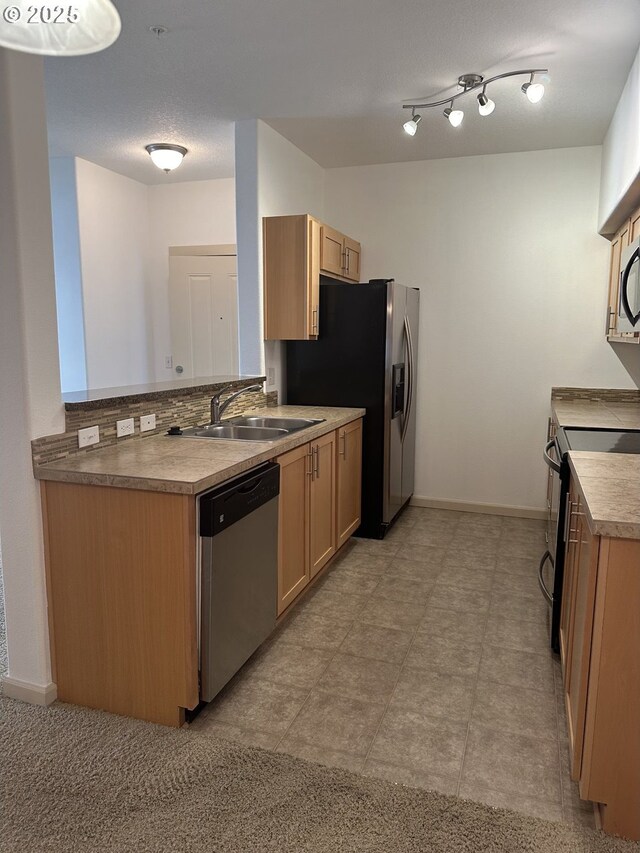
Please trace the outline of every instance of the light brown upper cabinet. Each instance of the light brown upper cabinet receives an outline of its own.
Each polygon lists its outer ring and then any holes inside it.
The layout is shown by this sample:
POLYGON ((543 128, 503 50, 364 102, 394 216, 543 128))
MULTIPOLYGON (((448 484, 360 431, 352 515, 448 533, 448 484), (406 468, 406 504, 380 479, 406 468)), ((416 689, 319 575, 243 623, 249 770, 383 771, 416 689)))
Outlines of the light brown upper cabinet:
POLYGON ((361 519, 361 482, 362 460, 362 420, 357 420, 337 430, 338 439, 337 456, 337 505, 336 509, 337 519, 336 533, 338 549, 344 544, 360 525, 361 519))
POLYGON ((264 328, 264 339, 269 340, 314 340, 318 338, 319 327, 320 223, 310 215, 265 217, 263 221, 264 328))
POLYGON ((321 226, 321 250, 320 267, 323 274, 359 283, 360 273, 360 260, 361 248, 360 243, 326 225, 321 226))
POLYGON ((634 332, 619 332, 617 326, 617 322, 622 253, 626 247, 640 236, 640 207, 622 226, 614 236, 611 241, 609 273, 609 287, 608 310, 606 334, 609 342, 620 342, 640 344, 640 333, 634 332))
POLYGON ((358 282, 360 275, 360 244, 308 215, 263 217, 264 336, 265 340, 317 340, 319 333, 319 288, 320 274, 348 283, 358 282))

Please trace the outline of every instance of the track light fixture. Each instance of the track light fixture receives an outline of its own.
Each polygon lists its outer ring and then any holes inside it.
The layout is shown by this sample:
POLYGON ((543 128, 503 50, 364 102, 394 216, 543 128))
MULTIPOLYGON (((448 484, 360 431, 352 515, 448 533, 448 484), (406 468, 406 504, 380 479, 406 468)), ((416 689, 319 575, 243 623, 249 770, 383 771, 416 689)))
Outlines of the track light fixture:
POLYGON ((444 111, 444 115, 454 128, 460 126, 464 117, 464 112, 459 109, 454 109, 454 101, 470 92, 481 88, 481 92, 477 96, 479 114, 484 117, 489 115, 495 110, 495 103, 486 93, 487 85, 497 80, 509 77, 528 75, 530 80, 520 87, 531 103, 536 104, 542 99, 545 89, 542 83, 534 82, 534 75, 539 74, 546 74, 549 69, 525 69, 499 74, 485 80, 483 76, 478 74, 463 74, 458 79, 458 84, 460 91, 441 100, 422 103, 403 103, 403 109, 412 109, 412 119, 404 123, 403 128, 409 135, 414 136, 421 116, 416 113, 416 109, 425 109, 447 105, 444 111))
POLYGON ((417 130, 418 124, 421 120, 421 116, 413 111, 411 119, 404 123, 403 128, 406 133, 410 136, 414 136, 417 130))

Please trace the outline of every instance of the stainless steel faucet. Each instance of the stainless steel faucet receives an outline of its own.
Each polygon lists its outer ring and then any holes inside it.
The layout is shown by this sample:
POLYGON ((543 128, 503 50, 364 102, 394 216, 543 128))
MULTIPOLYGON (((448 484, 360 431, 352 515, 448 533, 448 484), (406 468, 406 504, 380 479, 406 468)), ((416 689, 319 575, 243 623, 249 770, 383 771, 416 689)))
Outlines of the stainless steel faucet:
POLYGON ((231 402, 244 393, 262 390, 262 384, 255 384, 250 386, 244 387, 233 393, 221 404, 220 397, 228 390, 229 386, 222 389, 211 398, 211 424, 216 425, 220 424, 222 415, 231 402))

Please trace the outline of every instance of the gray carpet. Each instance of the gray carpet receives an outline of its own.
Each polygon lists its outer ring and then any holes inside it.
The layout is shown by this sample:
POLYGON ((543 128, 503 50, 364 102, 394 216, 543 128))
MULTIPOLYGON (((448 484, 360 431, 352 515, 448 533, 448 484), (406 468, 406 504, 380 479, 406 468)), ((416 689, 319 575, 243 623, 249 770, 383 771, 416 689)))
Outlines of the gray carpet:
POLYGON ((359 776, 184 730, 178 731, 60 704, 44 710, 0 697, 0 850, 6 853, 41 851, 84 853, 88 851, 212 853, 252 851, 362 853, 428 852, 561 853, 637 853, 639 847, 583 828, 553 823, 474 803, 359 776))

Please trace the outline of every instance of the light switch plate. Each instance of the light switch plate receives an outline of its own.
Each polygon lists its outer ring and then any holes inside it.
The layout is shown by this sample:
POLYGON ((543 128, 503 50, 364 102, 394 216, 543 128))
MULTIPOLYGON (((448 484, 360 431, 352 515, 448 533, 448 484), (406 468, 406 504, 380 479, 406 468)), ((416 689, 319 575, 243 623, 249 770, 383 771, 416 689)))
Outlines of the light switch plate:
POLYGON ((123 419, 116 422, 117 432, 117 438, 133 435, 134 431, 134 418, 129 418, 127 419, 123 419))
POLYGON ((150 415, 142 416, 140 418, 140 432, 144 432, 154 430, 156 427, 156 417, 155 413, 150 415))
POLYGON ((268 387, 275 387, 275 368, 270 366, 267 370, 267 383, 268 387))
POLYGON ((96 444, 99 442, 99 426, 97 425, 78 430, 78 445, 80 448, 96 444))

